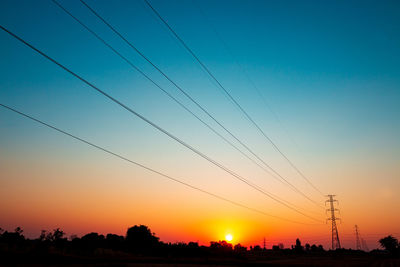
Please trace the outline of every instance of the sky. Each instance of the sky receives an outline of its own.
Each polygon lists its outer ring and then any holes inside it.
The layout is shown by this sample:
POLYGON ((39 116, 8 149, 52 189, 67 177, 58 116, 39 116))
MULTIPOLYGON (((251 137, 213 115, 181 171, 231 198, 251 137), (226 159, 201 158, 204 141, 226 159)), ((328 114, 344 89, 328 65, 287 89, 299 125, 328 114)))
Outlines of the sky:
MULTIPOLYGON (((268 247, 281 242, 290 247, 298 236, 303 242, 316 243, 330 247, 330 223, 326 224, 325 194, 336 194, 341 221, 338 226, 342 247, 355 248, 354 225, 358 224, 361 235, 371 249, 378 246, 377 240, 388 233, 400 238, 400 196, 396 193, 400 187, 400 28, 400 3, 396 1, 208 1, 189 0, 149 1, 155 8, 277 146, 323 194, 316 191, 305 181, 244 116, 143 1, 88 1, 87 3, 119 31, 148 58, 237 137, 299 190, 320 204, 316 205, 272 177, 221 139, 115 54, 51 1, 5 1, 0 2, 0 24, 150 120, 226 167, 267 191, 295 205, 305 216, 269 198, 230 175, 133 115, 4 32, 0 30, 0 103, 12 107, 137 162, 207 191, 274 216, 269 216, 236 206, 174 182, 79 142, 0 107, 0 227, 10 231, 20 225, 27 237, 37 237, 42 229, 62 228, 68 235, 81 235, 91 232, 124 234, 129 226, 145 224, 165 242, 194 241, 205 244, 232 234, 234 242, 248 246, 262 243, 265 237, 268 247)), ((80 1, 60 1, 61 4, 133 63, 164 89, 235 145, 240 145, 86 8, 80 1)))

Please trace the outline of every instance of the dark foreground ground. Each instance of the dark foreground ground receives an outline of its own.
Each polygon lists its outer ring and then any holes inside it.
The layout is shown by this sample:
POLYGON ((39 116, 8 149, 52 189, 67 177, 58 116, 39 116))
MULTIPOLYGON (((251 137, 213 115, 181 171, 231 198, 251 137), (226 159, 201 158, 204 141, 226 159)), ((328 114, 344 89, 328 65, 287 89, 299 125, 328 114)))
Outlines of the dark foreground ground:
POLYGON ((83 266, 114 267, 131 267, 158 266, 162 267, 171 266, 189 267, 196 266, 264 266, 279 267, 283 266, 304 267, 393 267, 400 266, 400 259, 391 257, 386 255, 382 256, 371 255, 366 253, 362 255, 332 255, 332 253, 326 253, 326 255, 285 255, 280 253, 270 252, 264 252, 263 254, 253 255, 251 253, 237 257, 219 257, 221 256, 199 258, 193 257, 150 257, 126 255, 120 255, 106 256, 102 255, 87 257, 80 257, 54 254, 40 255, 26 255, 22 254, 4 255, 0 255, 0 266, 70 266, 79 267, 83 266))

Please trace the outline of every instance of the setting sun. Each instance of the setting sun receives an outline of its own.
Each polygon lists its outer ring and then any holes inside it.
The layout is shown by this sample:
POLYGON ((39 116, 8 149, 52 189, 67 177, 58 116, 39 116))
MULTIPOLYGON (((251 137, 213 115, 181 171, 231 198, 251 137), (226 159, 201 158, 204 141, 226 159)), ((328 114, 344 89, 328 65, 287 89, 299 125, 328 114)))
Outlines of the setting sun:
POLYGON ((229 242, 233 240, 233 236, 231 234, 227 234, 225 238, 227 242, 228 241, 229 242))

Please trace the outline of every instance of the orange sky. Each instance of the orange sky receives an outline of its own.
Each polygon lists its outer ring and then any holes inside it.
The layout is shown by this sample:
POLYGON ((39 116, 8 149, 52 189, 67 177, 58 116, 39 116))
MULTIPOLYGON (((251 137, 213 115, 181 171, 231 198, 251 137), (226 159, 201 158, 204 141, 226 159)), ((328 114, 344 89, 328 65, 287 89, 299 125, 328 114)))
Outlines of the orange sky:
MULTIPOLYGON (((97 160, 109 162, 113 165, 94 164, 86 166, 76 164, 79 159, 70 158, 69 162, 39 158, 34 159, 27 157, 17 160, 1 158, 2 173, 7 175, 8 179, 2 181, 0 211, 2 215, 0 222, 3 229, 11 230, 17 226, 23 226, 28 237, 37 237, 42 229, 53 229, 60 226, 68 235, 76 234, 81 235, 93 231, 105 234, 110 233, 125 234, 127 227, 137 224, 146 224, 165 242, 196 241, 202 244, 225 239, 226 234, 233 234, 233 244, 240 243, 246 246, 258 244, 262 245, 264 236, 268 247, 281 242, 290 247, 298 236, 305 243, 322 243, 327 249, 330 245, 330 225, 317 223, 294 212, 254 192, 251 188, 244 190, 241 184, 233 181, 227 176, 213 189, 220 194, 272 214, 312 225, 295 224, 266 216, 240 208, 184 187, 132 166, 89 150, 85 152, 97 157, 97 160), (229 182, 229 187, 223 185, 229 182)), ((363 197, 363 192, 352 190, 350 181, 349 188, 343 188, 338 198, 343 222, 338 225, 343 246, 354 247, 353 224, 358 224, 362 235, 372 249, 377 246, 376 240, 383 235, 393 233, 398 235, 399 213, 386 211, 398 208, 397 197, 389 187, 378 190, 370 189, 375 191, 366 210, 364 204, 353 200, 363 197)), ((307 209, 310 215, 323 219, 325 218, 323 210, 299 197, 291 199, 294 203, 307 209)))

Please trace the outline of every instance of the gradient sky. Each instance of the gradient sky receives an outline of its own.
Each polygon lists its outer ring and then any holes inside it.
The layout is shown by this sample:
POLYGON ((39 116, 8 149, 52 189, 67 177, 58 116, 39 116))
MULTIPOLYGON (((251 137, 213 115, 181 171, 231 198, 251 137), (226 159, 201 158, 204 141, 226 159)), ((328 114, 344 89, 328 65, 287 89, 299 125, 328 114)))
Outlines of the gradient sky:
MULTIPOLYGON (((325 194, 336 194, 341 212, 340 236, 345 247, 354 247, 354 225, 358 224, 361 234, 371 248, 376 247, 378 238, 391 233, 400 238, 400 195, 396 194, 400 186, 400 3, 395 1, 167 1, 151 0, 152 4, 279 147, 325 194), (256 84, 277 117, 265 105, 249 81, 248 77, 256 84)), ((203 244, 222 239, 230 232, 234 238, 233 242, 248 245, 261 244, 265 236, 268 247, 279 242, 291 245, 298 236, 304 242, 320 243, 329 248, 331 226, 294 224, 236 207, 155 175, 21 117, 4 109, 0 109, 0 227, 9 230, 21 225, 28 237, 37 237, 42 229, 62 228, 68 235, 92 232, 125 234, 127 226, 146 224, 164 241, 198 241, 203 244)), ((0 103, 6 104, 141 163, 211 192, 274 215, 308 224, 316 223, 271 200, 235 179, 124 110, 2 31, 0 35, 0 103)), ((325 222, 325 212, 273 179, 212 133, 91 35, 50 1, 4 1, 0 1, 0 24, 196 148, 269 191, 303 208, 311 215, 325 222)), ((325 199, 306 183, 227 99, 195 61, 142 1, 90 1, 89 4, 110 22, 159 67, 292 183, 322 205, 325 199)), ((114 46, 164 88, 212 125, 216 125, 154 69, 96 18, 78 1, 60 1, 66 8, 114 46)))

